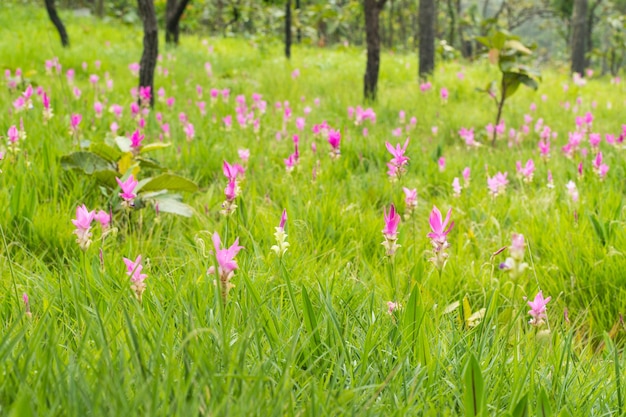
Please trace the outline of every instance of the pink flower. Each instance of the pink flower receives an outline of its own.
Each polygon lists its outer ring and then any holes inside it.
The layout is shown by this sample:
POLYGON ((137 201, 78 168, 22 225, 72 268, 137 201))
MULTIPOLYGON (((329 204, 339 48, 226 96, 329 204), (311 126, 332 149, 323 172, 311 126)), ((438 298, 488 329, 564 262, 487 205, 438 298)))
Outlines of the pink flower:
POLYGON ((397 239, 398 227, 401 219, 399 215, 396 211, 395 207, 392 203, 388 214, 384 208, 384 216, 385 226, 382 231, 385 241, 381 243, 387 250, 387 255, 391 256, 395 255, 396 250, 401 246, 396 243, 397 239))
POLYGON ((239 149, 238 151, 238 155, 244 164, 248 162, 250 155, 250 150, 248 149, 239 149))
POLYGON ((395 148, 388 142, 385 143, 387 150, 391 153, 393 157, 391 162, 398 167, 402 167, 408 164, 409 158, 404 155, 407 149, 409 142, 409 138, 407 138, 403 146, 397 143, 395 148))
POLYGON ((184 128, 184 130, 186 137, 187 141, 189 142, 194 138, 195 134, 195 130, 193 124, 189 123, 187 123, 184 128))
MULTIPOLYGON (((234 286, 230 281, 234 275, 234 272, 238 267, 235 257, 243 247, 238 245, 238 240, 237 238, 231 247, 223 249, 221 247, 221 240, 219 235, 216 231, 213 235, 212 240, 214 245, 216 258, 218 266, 217 274, 219 278, 221 286, 221 292, 223 300, 225 301, 229 291, 234 286)), ((216 272, 215 267, 211 266, 208 271, 208 274, 215 274, 216 272)))
POLYGON ((463 171, 462 170, 462 175, 464 180, 464 184, 466 188, 469 186, 470 182, 471 171, 469 167, 465 167, 463 171))
POLYGON ((122 258, 126 266, 127 270, 126 274, 130 277, 131 281, 131 289, 133 289, 138 300, 141 301, 143 293, 146 287, 144 280, 148 277, 147 275, 142 273, 143 267, 141 263, 142 259, 142 255, 138 255, 135 261, 127 258, 122 258))
POLYGON ((524 167, 521 162, 522 161, 517 161, 516 164, 517 173, 522 177, 525 182, 532 182, 533 176, 535 169, 535 165, 533 160, 529 159, 524 167))
POLYGON ((297 153, 293 153, 286 159, 284 159, 285 166, 288 173, 293 171, 298 161, 298 157, 297 153))
POLYGON ((122 191, 123 192, 118 195, 123 198, 126 203, 130 203, 137 196, 133 192, 138 183, 135 179, 133 175, 131 174, 126 181, 122 182, 119 178, 115 178, 122 191))
POLYGON ((145 136, 141 134, 139 130, 135 130, 131 136, 131 148, 135 149, 136 150, 141 147, 141 142, 144 140, 145 136))
POLYGON ((604 179, 604 178, 608 172, 609 168, 609 166, 603 163, 603 157, 602 152, 598 152, 593 162, 594 170, 598 176, 602 179, 604 179))
POLYGON ((460 186, 460 181, 458 177, 455 177, 453 180, 452 184, 453 192, 455 197, 459 197, 461 193, 462 189, 461 184, 460 186))
POLYGON ((397 239, 397 230, 401 219, 399 215, 396 211, 395 206, 392 204, 390 208, 388 215, 385 208, 384 213, 385 227, 382 232, 387 239, 397 239))
POLYGON ((406 187, 402 187, 405 195, 405 203, 407 210, 407 211, 411 212, 414 211, 417 207, 418 203, 417 198, 417 190, 415 189, 410 189, 406 187))
POLYGON ((429 218, 429 222, 432 232, 428 233, 427 237, 433 240, 433 242, 442 244, 446 242, 447 236, 453 227, 455 222, 452 222, 448 225, 451 216, 452 208, 448 210, 445 220, 442 219, 442 214, 436 206, 434 205, 429 218))
POLYGON ((539 291, 535 297, 534 300, 527 303, 531 309, 528 313, 529 313, 532 318, 529 321, 530 324, 534 326, 540 326, 545 323, 545 320, 547 320, 546 309, 547 304, 551 299, 551 297, 544 298, 542 292, 543 291, 539 291))
POLYGON ((80 114, 72 114, 70 118, 71 128, 71 129, 74 134, 78 131, 78 127, 82 120, 82 115, 80 114))
POLYGON ((340 157, 340 151, 341 133, 339 130, 329 129, 328 134, 328 142, 331 146, 332 150, 331 151, 331 158, 336 159, 340 157))
POLYGON ((77 242, 82 250, 86 250, 91 243, 91 235, 90 231, 92 220, 93 222, 95 216, 94 211, 89 211, 84 204, 76 208, 76 219, 72 219, 72 222, 75 227, 74 233, 77 237, 77 242))
POLYGON ((108 228, 111 220, 111 218, 110 214, 103 210, 99 210, 94 216, 94 219, 98 222, 99 222, 104 229, 108 228))
POLYGON ((441 88, 440 92, 441 98, 444 102, 447 102, 449 95, 447 88, 443 87, 445 88, 441 88))
POLYGON ((509 182, 507 178, 508 173, 503 173, 499 172, 492 177, 488 177, 487 181, 488 183, 488 187, 491 193, 495 196, 502 194, 506 191, 506 187, 509 182))
POLYGON ((18 128, 14 125, 13 125, 8 129, 7 133, 8 139, 11 145, 12 144, 16 144, 19 140, 19 132, 18 128))
POLYGON ((434 205, 429 218, 429 223, 432 231, 427 236, 431 239, 431 243, 433 247, 433 257, 429 259, 440 271, 444 266, 448 257, 446 250, 450 245, 447 241, 447 236, 453 227, 455 222, 450 222, 450 219, 452 208, 448 210, 445 220, 442 219, 441 211, 434 205))
POLYGON ((446 163, 445 156, 444 158, 443 156, 439 158, 437 162, 438 163, 439 171, 442 172, 446 169, 445 168, 446 163))

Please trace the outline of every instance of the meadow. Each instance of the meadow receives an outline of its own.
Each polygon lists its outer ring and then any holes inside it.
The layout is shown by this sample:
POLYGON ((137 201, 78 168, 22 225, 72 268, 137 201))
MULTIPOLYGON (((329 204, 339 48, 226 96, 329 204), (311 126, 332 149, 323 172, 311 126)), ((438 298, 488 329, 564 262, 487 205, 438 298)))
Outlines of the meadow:
POLYGON ((486 59, 475 62, 440 62, 430 83, 418 83, 416 56, 383 53, 378 102, 362 103, 362 83, 366 55, 360 47, 345 46, 333 48, 295 47, 291 61, 284 60, 279 42, 183 36, 179 48, 161 46, 152 109, 138 104, 136 69, 141 53, 141 28, 63 14, 73 45, 63 50, 43 8, 7 6, 0 9, 0 136, 0 329, 0 416, 247 415, 601 416, 623 414, 624 324, 626 273, 624 222, 626 82, 593 74, 581 81, 556 65, 545 69, 538 91, 522 88, 507 101, 495 146, 490 141, 496 108, 489 96, 476 90, 499 75, 486 59), (442 226, 434 207, 451 221, 442 226))

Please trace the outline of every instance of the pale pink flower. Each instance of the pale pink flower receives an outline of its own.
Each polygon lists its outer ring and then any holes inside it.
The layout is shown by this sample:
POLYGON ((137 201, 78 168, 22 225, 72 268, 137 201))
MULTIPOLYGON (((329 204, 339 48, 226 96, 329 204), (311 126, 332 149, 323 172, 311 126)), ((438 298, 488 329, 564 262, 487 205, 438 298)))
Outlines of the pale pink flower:
POLYGON ((222 299, 225 303, 229 292, 234 286, 231 282, 231 280, 234 275, 234 271, 238 269, 238 265, 235 259, 235 257, 243 247, 238 245, 238 240, 237 238, 231 247, 222 249, 221 246, 221 240, 219 235, 216 231, 213 235, 212 240, 214 245, 216 260, 218 265, 217 272, 214 266, 211 266, 207 272, 210 274, 215 274, 219 277, 220 288, 222 299))
POLYGON ((84 204, 76 208, 76 219, 72 219, 72 222, 75 227, 74 234, 76 234, 77 238, 76 240, 79 245, 81 249, 86 250, 91 243, 91 234, 90 230, 91 228, 91 224, 94 219, 95 214, 94 211, 89 211, 84 204))
POLYGON ((111 218, 110 214, 103 210, 99 210, 94 216, 94 220, 95 220, 100 223, 103 228, 106 229, 108 228, 111 220, 111 218))
POLYGON ((455 197, 460 197, 462 189, 459 178, 457 177, 456 176, 453 180, 452 184, 453 192, 455 197))
POLYGON ((542 292, 543 291, 539 291, 535 297, 534 300, 527 303, 531 309, 528 313, 532 316, 529 322, 532 325, 538 327, 545 323, 547 319, 546 311, 546 307, 548 303, 551 299, 551 297, 544 298, 542 292))
POLYGON ((508 173, 503 173, 499 172, 492 177, 488 177, 487 181, 488 183, 488 187, 493 196, 497 196, 504 193, 509 182, 507 178, 508 173))
POLYGON ((134 189, 137 187, 138 182, 132 174, 125 180, 127 181, 123 181, 118 178, 116 180, 123 192, 118 195, 125 200, 125 203, 130 204, 134 198, 138 196, 134 193, 134 189))
POLYGON ((401 246, 396 243, 397 239, 398 227, 401 219, 399 215, 396 211, 395 206, 392 203, 388 214, 385 207, 384 212, 384 216, 385 226, 382 231, 385 241, 381 243, 387 250, 387 255, 391 256, 395 255, 396 250, 401 246))
POLYGON ((138 255, 134 262, 133 260, 126 258, 122 258, 126 266, 127 270, 126 274, 130 277, 131 283, 131 288, 135 293, 137 299, 141 302, 143 293, 146 287, 145 280, 148 276, 142 273, 143 269, 143 265, 141 264, 142 256, 138 255))

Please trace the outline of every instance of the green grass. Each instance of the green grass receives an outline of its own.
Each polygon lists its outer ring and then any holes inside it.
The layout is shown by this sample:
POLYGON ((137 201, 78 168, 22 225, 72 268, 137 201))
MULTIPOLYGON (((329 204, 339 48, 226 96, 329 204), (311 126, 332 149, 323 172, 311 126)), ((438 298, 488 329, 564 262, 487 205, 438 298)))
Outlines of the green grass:
POLYGON ((295 48, 291 63, 283 60, 279 44, 262 45, 235 39, 209 39, 213 54, 199 39, 185 36, 179 49, 160 48, 169 76, 158 73, 155 85, 177 99, 173 110, 159 102, 147 121, 146 142, 157 142, 160 129, 153 114, 159 111, 172 127, 172 146, 152 154, 166 167, 199 183, 200 191, 183 197, 196 213, 191 219, 156 213, 151 208, 113 213, 117 232, 101 240, 96 225, 92 246, 83 253, 76 244, 71 221, 78 205, 105 209, 119 206, 118 191, 100 187, 94 179, 62 168, 59 158, 77 149, 68 134, 70 113, 82 113, 82 139, 102 142, 114 117, 108 112, 96 120, 88 74, 108 72, 116 84, 99 99, 125 106, 119 133, 130 133, 137 124, 129 117, 130 89, 138 83, 127 68, 141 57, 140 29, 64 14, 72 48, 64 51, 43 10, 10 6, 0 9, 0 60, 3 70, 21 68, 29 82, 49 92, 55 117, 44 127, 40 99, 34 94, 34 109, 15 115, 12 104, 22 90, 0 89, 0 133, 23 119, 27 137, 18 153, 7 152, 0 164, 0 415, 49 415, 473 415, 471 398, 483 398, 484 415, 515 415, 516 406, 527 397, 532 416, 549 407, 557 415, 621 415, 624 328, 619 315, 626 310, 626 273, 623 199, 626 173, 623 148, 600 145, 610 171, 603 182, 591 170, 591 155, 584 159, 585 176, 577 179, 577 160, 568 160, 560 153, 577 114, 593 111, 595 132, 619 134, 622 125, 625 87, 597 77, 581 88, 575 87, 564 70, 546 68, 539 92, 522 89, 507 103, 504 115, 508 128, 522 126, 524 113, 543 120, 559 134, 546 165, 538 157, 536 132, 519 144, 467 150, 456 131, 467 126, 482 132, 497 110, 489 99, 474 90, 498 75, 485 63, 439 63, 430 93, 420 93, 415 56, 383 55, 375 124, 366 123, 368 137, 347 116, 346 107, 360 105, 365 54, 360 50, 295 48), (233 288, 225 305, 207 270, 213 263, 211 235, 216 230, 228 246, 238 237, 245 249, 239 253, 233 288), (387 179, 385 141, 400 142, 392 136, 400 109, 419 119, 406 154, 411 158, 407 174, 395 183, 387 179), (275 140, 283 122, 273 103, 288 100, 296 117, 312 106, 301 141, 301 163, 292 174, 285 173, 283 161, 294 149, 290 140, 275 140), (412 218, 400 223, 398 253, 386 258, 382 243, 383 209, 393 203, 404 213, 402 186, 418 189, 419 205, 412 218), (431 265, 428 216, 434 204, 444 211, 453 206, 450 258, 441 274, 431 265), (237 161, 237 148, 250 148, 251 155, 236 212, 227 218, 219 214, 226 184, 221 168, 222 160, 237 161), (254 91, 269 102, 259 136, 235 123, 231 132, 222 129, 221 118, 234 112, 234 96, 245 94, 249 104, 254 91), (529 269, 515 281, 497 267, 508 254, 492 254, 510 243, 512 232, 525 234, 529 269), (530 327, 524 295, 532 299, 539 289, 553 300, 547 306, 549 334, 530 327), (140 304, 133 296, 122 258, 144 255, 147 289, 140 304), (342 131, 342 158, 330 161, 326 140, 312 137, 311 126, 325 120, 342 131), (75 101, 64 75, 45 75, 44 61, 57 56, 65 69, 74 68, 82 99, 75 101), (289 250, 281 261, 270 251, 282 209, 287 208, 289 250), (485 176, 508 170, 510 183, 505 195, 491 197, 485 176), (526 184, 515 178, 515 162, 531 158, 538 164, 533 183, 526 184), (450 185, 466 165, 472 168, 472 184, 455 199, 450 185), (231 102, 208 108, 210 88, 231 88, 231 102), (465 325, 463 300, 475 312, 485 307, 484 319, 471 328, 465 325), (177 113, 186 112, 196 129, 196 139, 187 143, 177 113), (202 85, 209 115, 202 118, 196 106, 196 85, 202 85), (571 179, 577 182, 581 202, 572 204, 564 185, 571 179), (583 98, 578 113, 564 110, 560 103, 578 98, 583 98), (444 85, 451 92, 448 104, 441 104, 438 92, 444 85), (33 317, 26 316, 21 294, 28 293, 33 317), (393 316, 386 313, 389 299, 403 306, 393 316), (483 380, 483 391, 467 396, 478 377, 483 380), (436 161, 441 154, 447 158, 445 172, 439 172, 436 161), (553 172, 555 189, 546 188, 547 169, 553 172), (592 217, 613 232, 597 232, 592 217), (213 64, 213 78, 206 77, 205 62, 213 64), (447 314, 445 308, 456 301, 462 306, 447 314), (295 81, 290 74, 297 67, 303 75, 295 81))

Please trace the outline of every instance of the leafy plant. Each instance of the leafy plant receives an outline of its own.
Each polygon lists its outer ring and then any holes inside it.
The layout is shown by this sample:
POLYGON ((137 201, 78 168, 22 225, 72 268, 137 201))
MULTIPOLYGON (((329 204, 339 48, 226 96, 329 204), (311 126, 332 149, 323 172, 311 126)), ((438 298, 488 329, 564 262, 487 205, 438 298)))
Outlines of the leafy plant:
MULTIPOLYGON (((497 65, 501 73, 501 78, 499 84, 495 81, 490 82, 486 89, 478 91, 486 92, 495 101, 497 108, 497 112, 495 125, 499 125, 502 115, 502 111, 506 100, 513 95, 522 84, 535 90, 538 88, 538 84, 541 80, 541 76, 540 72, 530 67, 524 63, 524 58, 532 54, 530 47, 521 42, 520 38, 504 30, 493 30, 489 36, 483 37, 476 37, 476 40, 488 48, 488 59, 493 65, 497 65)), ((492 141, 492 145, 495 146, 496 136, 496 132, 494 128, 492 141)))
POLYGON ((193 209, 182 201, 181 195, 171 193, 171 191, 182 192, 194 192, 198 190, 198 186, 191 180, 169 172, 156 160, 145 155, 151 152, 169 147, 170 143, 154 143, 142 146, 138 149, 132 149, 128 138, 120 136, 113 139, 109 138, 102 142, 95 142, 87 144, 86 149, 70 153, 61 158, 61 164, 64 169, 75 170, 93 178, 103 187, 110 190, 117 189, 116 178, 121 177, 127 178, 131 174, 136 175, 143 170, 152 171, 156 175, 141 178, 135 190, 138 196, 135 200, 135 208, 153 207, 159 212, 165 212, 188 217, 192 217, 193 209))

